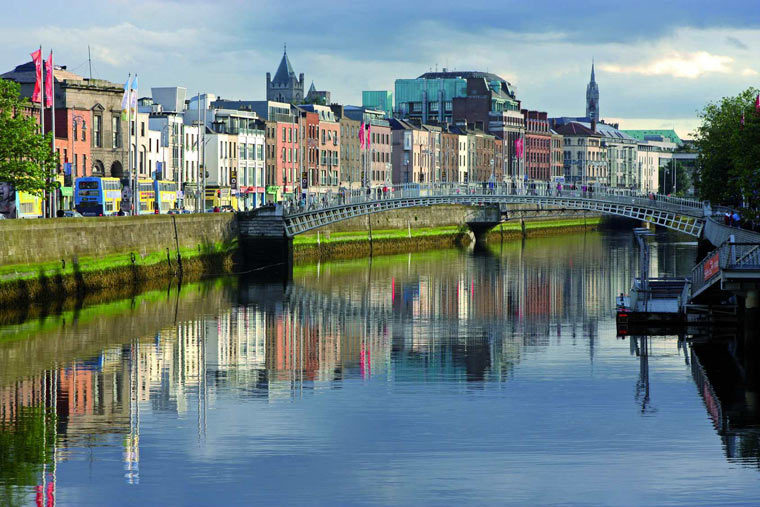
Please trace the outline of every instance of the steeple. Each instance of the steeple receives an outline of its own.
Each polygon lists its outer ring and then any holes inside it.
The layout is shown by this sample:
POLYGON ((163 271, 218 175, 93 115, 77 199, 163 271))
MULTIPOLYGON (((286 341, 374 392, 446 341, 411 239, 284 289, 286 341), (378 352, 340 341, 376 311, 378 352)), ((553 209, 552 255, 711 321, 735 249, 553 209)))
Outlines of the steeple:
POLYGON ((287 102, 296 104, 301 103, 304 97, 304 74, 302 73, 296 76, 287 54, 287 45, 283 44, 283 54, 277 70, 273 78, 270 73, 266 73, 266 80, 267 100, 282 102, 287 102))
POLYGON ((289 84, 291 77, 295 78, 295 72, 294 72, 286 52, 286 45, 285 49, 277 71, 272 82, 276 84, 289 84))
POLYGON ((590 81, 587 86, 586 95, 586 117, 591 121, 598 122, 600 118, 599 111, 599 91, 598 86, 595 80, 595 67, 593 57, 592 60, 592 65, 590 81))

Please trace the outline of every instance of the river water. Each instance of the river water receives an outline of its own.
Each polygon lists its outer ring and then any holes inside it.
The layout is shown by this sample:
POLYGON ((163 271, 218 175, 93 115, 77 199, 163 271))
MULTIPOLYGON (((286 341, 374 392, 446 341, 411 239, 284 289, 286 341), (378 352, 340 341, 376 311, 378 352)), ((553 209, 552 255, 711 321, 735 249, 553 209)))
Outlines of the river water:
MULTIPOLYGON (((630 232, 605 231, 497 244, 482 252, 449 250, 295 267, 292 283, 266 283, 243 279, 222 279, 140 294, 133 298, 70 310, 0 327, 0 505, 81 505, 354 504, 715 504, 760 502, 760 432, 741 395, 727 404, 721 377, 700 364, 692 345, 674 336, 617 338, 613 314, 615 295, 626 291, 636 270, 637 248, 630 232)), ((653 252, 652 274, 686 274, 695 260, 696 245, 676 236, 658 234, 653 252)))

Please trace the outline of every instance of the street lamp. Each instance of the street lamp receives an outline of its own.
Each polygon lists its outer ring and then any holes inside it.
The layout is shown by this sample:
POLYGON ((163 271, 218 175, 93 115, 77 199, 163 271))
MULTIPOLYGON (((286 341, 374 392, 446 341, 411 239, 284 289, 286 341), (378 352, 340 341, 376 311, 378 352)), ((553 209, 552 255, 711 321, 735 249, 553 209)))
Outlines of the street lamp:
MULTIPOLYGON (((83 136, 86 128, 85 118, 78 114, 72 115, 72 127, 73 129, 71 139, 71 155, 73 160, 74 150, 74 135, 77 129, 77 124, 81 122, 83 136)), ((75 180, 78 176, 78 170, 75 164, 71 166, 73 170, 71 176, 75 180)), ((87 176, 84 173, 83 176, 87 176)))

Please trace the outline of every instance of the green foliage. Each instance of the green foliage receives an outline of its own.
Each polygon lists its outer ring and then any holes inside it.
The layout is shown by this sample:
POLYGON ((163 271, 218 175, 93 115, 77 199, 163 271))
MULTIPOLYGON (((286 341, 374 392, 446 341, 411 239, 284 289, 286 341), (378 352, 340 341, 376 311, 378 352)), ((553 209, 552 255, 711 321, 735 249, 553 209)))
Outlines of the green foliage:
POLYGON ((734 97, 725 97, 717 103, 709 103, 701 113, 702 125, 698 128, 695 142, 699 151, 698 164, 695 186, 701 198, 716 203, 745 206, 757 209, 760 204, 760 113, 755 111, 755 99, 759 91, 753 87, 734 97), (740 125, 744 114, 744 126, 740 125))
POLYGON ((691 170, 685 162, 681 161, 670 160, 664 167, 660 167, 660 192, 668 195, 672 194, 679 195, 685 195, 684 191, 690 187, 692 183, 692 177, 691 170), (676 182, 673 181, 674 171, 676 182))
POLYGON ((19 498, 18 489, 39 484, 42 465, 52 463, 53 448, 56 436, 56 419, 54 414, 42 407, 18 407, 18 411, 12 420, 0 422, 0 487, 0 505, 15 505, 25 503, 19 498))
POLYGON ((58 164, 57 157, 51 148, 52 134, 50 133, 43 137, 39 132, 39 127, 34 117, 24 112, 29 110, 28 100, 20 98, 18 83, 0 79, 0 182, 8 182, 18 191, 40 195, 43 190, 51 190, 54 186, 54 181, 49 181, 49 176, 53 174, 58 164))

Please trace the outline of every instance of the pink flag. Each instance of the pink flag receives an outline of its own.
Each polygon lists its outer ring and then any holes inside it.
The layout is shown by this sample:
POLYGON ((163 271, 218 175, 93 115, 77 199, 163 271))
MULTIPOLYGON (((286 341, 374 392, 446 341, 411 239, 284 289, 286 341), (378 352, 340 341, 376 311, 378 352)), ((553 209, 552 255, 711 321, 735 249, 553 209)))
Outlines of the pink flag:
POLYGON ((32 97, 32 102, 40 102, 40 95, 41 89, 40 84, 42 73, 41 49, 39 49, 31 54, 35 68, 36 74, 36 78, 34 90, 32 97))
POLYGON ((523 150, 523 139, 520 137, 515 140, 515 147, 516 155, 518 158, 522 158, 523 150))
POLYGON ((755 105, 756 112, 760 112, 760 94, 758 94, 756 98, 755 105))
POLYGON ((740 127, 743 128, 745 123, 745 116, 743 112, 742 115, 740 123, 740 127))
POLYGON ((362 121, 359 132, 359 138, 360 146, 363 150, 364 146, 364 134, 365 126, 363 122, 362 121))
POLYGON ((366 139, 365 144, 366 142, 366 149, 368 150, 370 149, 371 139, 371 124, 367 124, 366 129, 366 139))
POLYGON ((45 63, 45 97, 46 107, 52 107, 53 103, 53 53, 51 49, 49 59, 45 63))

